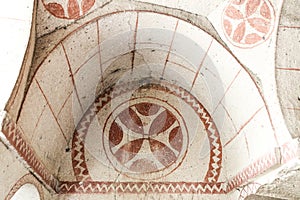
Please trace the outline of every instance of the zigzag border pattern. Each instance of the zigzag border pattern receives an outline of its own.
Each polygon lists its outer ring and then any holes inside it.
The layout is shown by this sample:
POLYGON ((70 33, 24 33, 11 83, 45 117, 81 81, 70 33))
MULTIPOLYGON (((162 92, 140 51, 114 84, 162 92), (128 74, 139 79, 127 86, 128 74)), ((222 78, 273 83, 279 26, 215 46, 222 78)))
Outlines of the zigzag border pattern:
MULTIPOLYGON (((76 128, 73 136, 72 147, 72 161, 74 173, 78 181, 86 181, 91 180, 85 160, 84 151, 84 142, 86 135, 88 131, 89 125, 98 112, 112 99, 122 94, 137 88, 134 82, 130 84, 120 84, 120 86, 116 86, 105 91, 102 95, 97 98, 95 102, 86 112, 76 128)), ((209 139, 210 145, 210 157, 209 168, 207 173, 205 177, 205 182, 215 182, 217 181, 221 171, 222 153, 222 147, 220 137, 216 127, 211 117, 204 107, 198 100, 185 90, 179 87, 164 82, 160 82, 160 84, 151 84, 157 89, 162 90, 170 93, 180 98, 190 105, 197 114, 204 125, 209 139), (165 86, 166 87, 162 87, 161 84, 165 86)))
POLYGON ((241 185, 251 178, 252 178, 264 172, 268 169, 276 165, 284 164, 285 163, 297 157, 298 143, 294 141, 292 141, 284 144, 279 148, 280 150, 280 156, 279 158, 275 150, 263 156, 262 157, 251 164, 241 172, 239 173, 234 177, 230 180, 228 182, 228 189, 227 187, 228 192, 232 191, 235 188, 241 185))
POLYGON ((142 182, 124 182, 120 183, 114 182, 64 182, 59 186, 59 190, 61 194, 74 193, 115 193, 113 192, 122 193, 133 193, 137 194, 144 193, 180 193, 180 194, 184 193, 205 194, 226 194, 226 185, 228 184, 222 182, 218 183, 198 183, 200 182, 195 183, 177 182, 146 182, 148 183, 142 182))
POLYGON ((17 152, 33 171, 49 186, 55 191, 57 190, 57 186, 59 185, 59 181, 50 173, 48 171, 42 162, 38 160, 38 158, 34 150, 26 141, 23 136, 22 132, 15 122, 14 122, 6 116, 3 122, 2 129, 2 131, 11 145, 14 147, 17 152))
POLYGON ((179 182, 163 182, 165 183, 157 182, 124 182, 120 183, 114 182, 89 182, 91 181, 83 182, 61 182, 61 185, 59 186, 59 190, 61 194, 87 193, 109 193, 113 192, 126 193, 181 193, 208 194, 226 194, 230 192, 235 188, 240 186, 247 182, 248 180, 265 171, 271 167, 278 164, 282 164, 292 159, 297 158, 298 142, 292 141, 284 144, 280 147, 281 159, 279 160, 276 156, 276 152, 274 151, 263 156, 227 182, 221 182, 207 183, 199 182, 195 183, 179 182))
POLYGON ((211 152, 209 167, 209 173, 205 176, 205 181, 210 182, 216 182, 218 179, 221 171, 222 157, 222 147, 219 133, 216 126, 213 121, 212 118, 201 103, 194 97, 186 91, 185 90, 181 91, 180 90, 181 88, 174 87, 174 86, 169 84, 169 89, 174 93, 181 97, 181 98, 185 100, 185 102, 191 106, 198 115, 200 118, 206 129, 207 134, 209 139, 211 152))
POLYGON ((254 177, 259 174, 263 172, 267 169, 277 164, 277 161, 275 153, 272 152, 261 158, 256 161, 239 173, 228 182, 228 191, 230 191, 246 182, 249 179, 254 177))
POLYGON ((10 200, 19 189, 24 185, 28 183, 34 185, 38 191, 41 200, 44 200, 44 195, 43 191, 42 186, 35 177, 30 174, 26 174, 17 181, 10 190, 8 194, 7 195, 4 200, 10 200))
POLYGON ((13 121, 6 117, 3 123, 2 131, 10 143, 22 157, 36 174, 39 175, 46 184, 50 186, 57 192, 62 194, 73 193, 108 193, 112 192, 135 193, 149 192, 158 193, 187 193, 210 194, 225 194, 230 192, 235 188, 240 186, 248 180, 265 171, 272 166, 285 163, 297 157, 298 145, 298 141, 291 141, 284 144, 279 148, 280 158, 276 157, 276 152, 274 151, 262 157, 253 163, 227 182, 216 182, 208 183, 198 182, 194 183, 186 182, 126 182, 119 183, 113 182, 95 182, 91 181, 69 182, 60 182, 54 177, 48 173, 43 164, 39 162, 34 151, 27 143, 22 136, 22 132, 13 121))
POLYGON ((292 142, 286 143, 280 148, 281 156, 281 163, 285 163, 297 157, 298 146, 298 142, 294 141, 292 142))

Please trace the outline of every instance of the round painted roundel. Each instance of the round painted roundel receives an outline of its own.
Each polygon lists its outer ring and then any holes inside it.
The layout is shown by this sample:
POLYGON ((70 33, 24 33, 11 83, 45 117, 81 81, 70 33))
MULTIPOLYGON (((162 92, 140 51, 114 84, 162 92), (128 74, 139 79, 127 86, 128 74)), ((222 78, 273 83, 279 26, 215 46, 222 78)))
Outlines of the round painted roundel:
POLYGON ((82 16, 89 12, 95 3, 95 0, 63 0, 65 1, 57 0, 42 0, 44 6, 47 11, 49 12, 54 16, 58 18, 69 19, 77 19, 82 16))
POLYGON ((230 42, 234 45, 241 48, 250 48, 260 44, 267 40, 270 36, 274 28, 275 20, 275 15, 273 6, 269 0, 231 0, 226 7, 223 14, 223 18, 222 22, 223 28, 225 35, 230 42))
POLYGON ((104 127, 104 146, 106 154, 108 158, 116 170, 126 174, 131 177, 137 176, 139 178, 143 175, 147 178, 157 178, 166 175, 176 169, 183 159, 186 153, 187 145, 188 141, 187 132, 184 122, 179 113, 169 104, 160 100, 151 98, 142 98, 132 100, 117 107, 111 114, 104 127))

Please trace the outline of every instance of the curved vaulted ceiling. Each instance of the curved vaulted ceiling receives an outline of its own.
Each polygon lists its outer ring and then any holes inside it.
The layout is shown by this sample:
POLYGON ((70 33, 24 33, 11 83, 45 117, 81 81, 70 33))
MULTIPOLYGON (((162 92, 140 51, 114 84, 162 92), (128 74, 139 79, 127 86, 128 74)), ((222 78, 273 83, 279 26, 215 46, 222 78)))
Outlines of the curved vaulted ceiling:
MULTIPOLYGON (((235 198, 240 194, 233 190, 273 166, 282 164, 295 157, 297 148, 285 126, 276 93, 274 58, 277 23, 281 4, 266 0, 254 1, 211 2, 206 10, 195 5, 205 3, 201 1, 171 5, 154 1, 141 2, 95 1, 82 1, 80 5, 74 0, 65 3, 44 0, 38 3, 34 51, 28 51, 23 67, 24 74, 20 74, 18 84, 6 108, 8 113, 4 123, 3 133, 40 178, 57 192, 64 194, 100 193, 109 195, 115 192, 122 194, 166 193, 172 195, 180 192, 188 195, 196 193, 221 195, 228 194, 235 198), (20 150, 19 139, 31 151, 27 154, 20 150), (17 135, 21 132, 20 138, 12 136, 12 132, 17 135)), ((298 135, 293 122, 286 120, 292 136, 298 135)), ((283 100, 285 96, 280 86, 278 91, 283 100)), ((277 83, 281 81, 281 74, 277 72, 277 83)), ((286 118, 290 116, 284 112, 286 118)))

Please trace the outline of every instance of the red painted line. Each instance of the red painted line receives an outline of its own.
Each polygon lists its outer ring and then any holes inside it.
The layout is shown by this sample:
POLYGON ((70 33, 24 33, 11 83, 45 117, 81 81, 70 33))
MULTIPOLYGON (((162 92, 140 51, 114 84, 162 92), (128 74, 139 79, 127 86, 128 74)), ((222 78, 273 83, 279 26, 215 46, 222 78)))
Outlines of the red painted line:
POLYGON ((281 70, 292 71, 300 71, 300 68, 280 68, 276 67, 277 70, 281 70))
POLYGON ((179 66, 194 73, 195 73, 197 72, 183 65, 176 62, 175 62, 168 60, 168 63, 171 63, 179 66))
POLYGON ((212 116, 214 114, 217 109, 217 108, 221 103, 227 93, 237 78, 240 73, 242 69, 240 69, 231 82, 224 93, 224 94, 221 99, 220 99, 213 112, 212 111, 212 116))
POLYGON ((87 59, 84 63, 79 66, 73 74, 75 76, 78 72, 78 70, 79 72, 81 68, 88 62, 96 55, 99 53, 97 52, 95 53, 87 59))
POLYGON ((190 89, 191 91, 194 86, 196 80, 202 67, 205 60, 209 51, 209 49, 210 49, 213 42, 213 38, 212 38, 210 43, 203 58, 202 59, 200 64, 195 75, 194 79, 192 83, 191 89, 190 89))
POLYGON ((280 25, 279 28, 285 28, 296 29, 300 29, 300 26, 290 26, 284 25, 280 25))
POLYGON ((83 107, 80 100, 78 93, 78 92, 75 81, 72 71, 69 59, 68 57, 64 46, 62 42, 61 45, 63 49, 68 65, 68 67, 70 74, 73 86, 74 86, 75 93, 77 98, 80 105, 81 110, 83 113, 83 107))
MULTIPOLYGON (((153 44, 161 46, 169 47, 169 45, 163 44, 152 42, 137 42, 137 44, 145 44, 145 45, 149 44, 150 45, 155 45, 153 44)), ((130 44, 131 44, 131 43, 130 42, 130 44)))
MULTIPOLYGON (((31 168, 31 173, 32 171, 34 175, 37 175, 36 180, 40 182, 42 181, 44 185, 44 186, 48 186, 50 187, 45 187, 49 190, 50 188, 54 190, 52 191, 59 192, 56 190, 59 183, 59 182, 55 176, 49 172, 44 164, 39 158, 34 150, 31 145, 24 136, 25 136, 24 132, 20 126, 16 124, 13 120, 12 120, 8 118, 4 125, 3 129, 3 133, 6 137, 7 141, 11 146, 9 146, 9 149, 13 150, 16 154, 18 158, 31 168)), ((5 143, 4 142, 0 140, 3 144, 7 144, 5 143)))
POLYGON ((37 79, 35 77, 35 80, 43 96, 46 101, 51 113, 52 113, 53 117, 55 120, 62 134, 65 139, 65 140, 68 144, 67 140, 68 141, 59 123, 57 118, 56 117, 54 112, 47 98, 40 85, 37 79))
MULTIPOLYGON (((118 11, 106 14, 105 14, 90 21, 85 23, 73 30, 64 37, 63 37, 61 41, 58 41, 56 45, 55 44, 51 50, 46 54, 45 58, 46 57, 58 46, 60 42, 64 40, 70 36, 75 32, 88 24, 93 23, 97 20, 104 18, 104 17, 119 13, 124 12, 134 12, 138 11, 143 12, 150 12, 154 13, 161 14, 183 20, 195 26, 200 27, 196 24, 187 20, 171 14, 168 14, 156 11, 142 10, 127 10, 125 11, 118 11)), ((272 119, 270 115, 268 105, 267 107, 266 101, 263 95, 262 91, 259 87, 255 81, 255 78, 248 72, 243 64, 238 60, 234 54, 228 50, 228 47, 224 46, 225 45, 219 43, 222 47, 226 49, 237 61, 245 71, 251 77, 252 81, 255 85, 260 95, 263 100, 267 110, 269 119, 271 124, 274 130, 272 119)), ((37 64, 37 68, 34 73, 33 77, 35 77, 36 74, 39 69, 45 61, 45 59, 42 60, 42 61, 37 64)), ((19 110, 23 107, 24 101, 25 98, 24 97, 19 110)), ((206 31, 204 30, 207 34, 212 36, 212 37, 216 39, 216 38, 206 31)), ((275 135, 276 137, 276 132, 275 135)))
MULTIPOLYGON (((78 69, 75 69, 77 70, 73 73, 74 77, 86 63, 90 61, 93 57, 99 53, 100 53, 100 49, 99 52, 97 52, 93 54, 88 58, 87 59, 78 69)), ((122 55, 126 55, 125 54, 121 54, 121 55, 116 56, 112 58, 111 58, 103 63, 99 63, 101 64, 100 68, 101 66, 101 71, 103 74, 103 70, 102 66, 107 63, 122 55)), ((144 42, 140 43, 136 43, 139 44, 155 44, 160 45, 162 44, 156 43, 147 42, 144 42)), ((101 48, 100 45, 99 48, 101 48)), ((102 76, 104 75, 102 74, 101 74, 102 76)), ((104 78, 102 77, 101 77, 102 79, 104 78)), ((163 45, 166 46, 168 45, 163 45)), ((169 62, 171 62, 170 60, 169 62)))
POLYGON ((250 153, 248 140, 246 134, 244 135, 246 146, 246 147, 248 154, 249 159, 250 157, 250 153))
POLYGON ((232 123, 235 130, 235 132, 237 132, 237 128, 233 121, 233 120, 230 114, 229 113, 229 112, 225 106, 221 103, 220 105, 222 106, 225 111, 225 112, 229 118, 232 123))
POLYGON ((289 110, 293 110, 300 111, 300 108, 283 108, 289 110))
POLYGON ((6 17, 0 17, 0 20, 12 20, 21 22, 25 22, 29 23, 32 21, 30 19, 26 20, 18 18, 6 17))
POLYGON ((226 146, 234 140, 240 133, 252 120, 259 112, 260 111, 265 107, 263 106, 257 110, 249 119, 245 122, 233 137, 226 143, 225 143, 224 147, 226 146))
POLYGON ((102 64, 101 53, 101 49, 100 42, 101 44, 100 39, 100 34, 99 21, 96 22, 97 30, 97 39, 98 47, 99 57, 99 61, 101 76, 101 82, 102 84, 104 79, 103 76, 103 71, 102 64))
POLYGON ((137 33, 138 26, 139 20, 139 12, 137 12, 136 19, 136 23, 134 33, 134 41, 132 54, 131 69, 132 71, 134 67, 135 53, 136 49, 137 33))
POLYGON ((67 97, 59 111, 57 115, 58 116, 59 116, 65 105, 69 99, 70 97, 73 93, 72 91, 67 97))
POLYGON ((162 78, 164 75, 165 71, 168 60, 170 55, 171 49, 172 48, 175 37, 179 22, 179 20, 177 20, 176 23, 173 35, 171 41, 168 52, 164 65, 164 68, 162 74, 162 78))
MULTIPOLYGON (((39 116, 34 128, 34 132, 35 131, 39 123, 44 112, 46 108, 46 106, 44 106, 44 109, 43 107, 42 111, 39 116)), ((25 133, 23 130, 22 131, 25 133)), ((21 127, 20 126, 20 128, 21 128, 21 127)))

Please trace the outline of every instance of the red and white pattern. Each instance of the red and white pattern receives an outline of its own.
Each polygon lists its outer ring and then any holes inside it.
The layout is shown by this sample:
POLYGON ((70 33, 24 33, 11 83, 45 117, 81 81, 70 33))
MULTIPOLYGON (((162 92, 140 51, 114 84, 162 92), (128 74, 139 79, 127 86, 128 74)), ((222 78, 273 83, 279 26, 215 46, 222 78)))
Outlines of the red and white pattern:
MULTIPOLYGON (((160 82, 160 85, 156 84, 152 84, 151 87, 176 96, 183 100, 187 104, 194 110, 203 124, 205 128, 209 140, 210 148, 210 157, 208 165, 208 170, 205 176, 205 182, 216 182, 220 176, 222 159, 222 147, 219 135, 216 126, 212 120, 209 114, 199 101, 188 92, 183 89, 171 84, 160 82), (160 86, 162 84, 165 86, 160 86)), ((86 181, 91 179, 87 165, 85 160, 84 149, 85 149, 84 144, 85 138, 89 128, 91 122, 99 111, 109 102, 120 94, 134 90, 136 84, 121 84, 121 86, 117 86, 104 92, 87 111, 84 116, 79 123, 74 133, 72 145, 72 161, 73 165, 74 173, 78 181, 86 181)), ((176 159, 176 156, 173 158, 176 159)))
POLYGON ((157 182, 134 182, 136 183, 130 182, 125 182, 121 183, 115 182, 81 182, 83 183, 78 182, 74 183, 75 182, 62 182, 59 188, 60 193, 64 194, 71 193, 131 193, 135 194, 144 193, 178 193, 183 194, 181 193, 194 194, 226 194, 226 183, 196 183, 174 182, 169 182, 165 183, 157 182))
POLYGON ((267 40, 270 36, 274 28, 275 19, 275 15, 273 7, 269 0, 232 0, 226 7, 224 11, 223 16, 222 22, 224 33, 228 40, 234 45, 238 47, 245 48, 251 48, 262 43, 267 40))
POLYGON ((50 13, 56 17, 60 18, 69 19, 77 19, 82 16, 86 14, 93 6, 95 4, 95 0, 65 0, 62 2, 58 0, 42 0, 44 6, 50 13))
POLYGON ((256 183, 250 183, 248 184, 242 188, 241 192, 240 193, 239 200, 243 200, 248 196, 252 194, 255 194, 258 189, 261 185, 262 184, 256 183))
POLYGON ((5 200, 10 200, 21 187, 26 184, 31 184, 35 186, 39 193, 40 199, 43 200, 44 200, 44 197, 42 185, 40 183, 35 177, 30 174, 26 174, 18 180, 10 190, 6 197, 5 196, 5 200))
MULTIPOLYGON (((255 161, 241 172, 227 182, 217 182, 211 183, 199 182, 195 183, 177 182, 169 182, 165 183, 157 182, 125 182, 121 183, 115 182, 93 182, 89 181, 77 182, 61 182, 59 189, 60 193, 64 194, 67 193, 110 193, 114 192, 125 193, 176 193, 221 194, 226 194, 230 192, 235 188, 240 186, 246 183, 250 179, 262 173, 275 165, 282 164, 286 161, 292 159, 297 158, 297 151, 298 149, 297 142, 288 142, 280 147, 282 159, 281 161, 277 159, 275 151, 268 154, 255 161)), ((245 192, 249 194, 258 188, 257 184, 253 185, 249 183, 247 187, 247 184, 242 191, 240 198, 244 199, 245 192)))
POLYGON ((297 157, 298 155, 298 145, 299 145, 297 141, 296 139, 296 141, 285 143, 280 149, 281 157, 281 161, 279 162, 284 163, 285 163, 297 157))
POLYGON ((219 133, 215 124, 213 121, 212 117, 210 115, 198 100, 188 92, 174 85, 169 85, 169 88, 172 93, 179 96, 181 98, 188 104, 189 104, 198 115, 201 121, 204 125, 206 130, 210 145, 210 156, 209 169, 205 178, 206 183, 207 182, 217 182, 218 179, 220 175, 221 170, 222 158, 222 146, 219 133))
POLYGON ((24 160, 34 173, 38 176, 48 185, 54 190, 56 191, 58 184, 58 180, 50 173, 48 171, 44 165, 38 158, 34 150, 24 138, 21 130, 12 120, 7 117, 6 117, 3 122, 2 132, 3 132, 6 137, 8 141, 15 149, 19 155, 24 160))
POLYGON ((280 159, 275 151, 275 150, 267 154, 259 159, 255 161, 246 168, 245 169, 230 180, 228 182, 228 191, 230 191, 246 182, 250 179, 264 172, 268 169, 276 165, 284 164, 285 163, 295 158, 297 158, 297 152, 298 148, 296 140, 285 144, 280 147, 280 159))
MULTIPOLYGON (((162 193, 186 193, 219 194, 225 194, 230 192, 235 188, 240 186, 245 183, 250 179, 272 167, 275 165, 282 164, 297 157, 298 145, 297 141, 288 142, 280 147, 281 160, 278 160, 274 151, 262 157, 254 162, 248 167, 227 182, 213 182, 209 183, 205 182, 162 182, 120 182, 122 183, 114 182, 96 182, 89 180, 77 182, 59 182, 53 175, 49 174, 41 162, 37 158, 34 152, 22 136, 22 132, 17 128, 16 124, 6 117, 3 123, 2 131, 5 135, 10 143, 27 163, 33 171, 36 174, 49 186, 53 188, 57 192, 62 194, 71 193, 109 193, 113 192, 128 193, 141 193, 145 192, 162 193)), ((8 195, 11 195, 17 189, 12 189, 8 195)), ((77 154, 82 159, 84 158, 84 154, 77 154)), ((85 118, 86 120, 90 122, 91 118, 85 118)), ((87 116, 94 117, 96 116, 91 114, 87 116)), ((17 183, 15 188, 21 184, 17 183)), ((97 107, 93 107, 95 112, 97 107)), ((106 101, 108 97, 106 93, 106 101)), ((83 162, 78 166, 82 166, 83 162)), ((82 171, 85 173, 89 171, 82 171)))
POLYGON ((249 166, 241 172, 239 173, 233 178, 228 182, 228 190, 230 191, 235 188, 241 185, 247 181, 249 179, 264 172, 264 171, 277 164, 278 164, 278 162, 276 156, 274 152, 273 152, 261 158, 254 162, 249 166))
POLYGON ((140 176, 146 176, 148 180, 152 176, 159 177, 174 170, 182 161, 186 154, 188 143, 188 136, 186 126, 183 122, 183 119, 177 119, 178 113, 177 116, 172 113, 177 111, 172 106, 165 102, 161 102, 157 99, 147 98, 132 99, 120 106, 110 114, 115 119, 107 120, 103 133, 107 133, 104 137, 104 145, 106 154, 112 165, 121 173, 126 173, 129 177, 140 176), (127 103, 133 104, 129 108, 127 103), (134 101, 139 101, 138 103, 133 103, 134 101), (154 100, 156 102, 150 102, 154 100))

